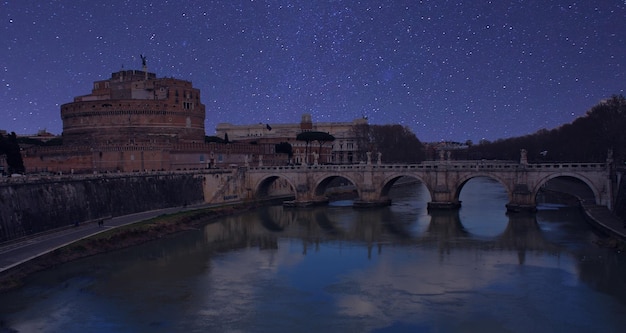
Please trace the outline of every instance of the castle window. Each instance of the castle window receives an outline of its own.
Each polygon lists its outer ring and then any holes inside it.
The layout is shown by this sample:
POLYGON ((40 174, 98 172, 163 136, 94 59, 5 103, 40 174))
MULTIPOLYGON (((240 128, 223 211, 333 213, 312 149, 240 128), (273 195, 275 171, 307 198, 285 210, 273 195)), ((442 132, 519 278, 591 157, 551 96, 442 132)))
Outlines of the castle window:
POLYGON ((99 83, 97 82, 95 83, 94 84, 94 90, 100 89, 99 88, 99 83))
POLYGON ((193 110, 194 108, 194 104, 191 102, 183 102, 183 108, 187 110, 193 110))

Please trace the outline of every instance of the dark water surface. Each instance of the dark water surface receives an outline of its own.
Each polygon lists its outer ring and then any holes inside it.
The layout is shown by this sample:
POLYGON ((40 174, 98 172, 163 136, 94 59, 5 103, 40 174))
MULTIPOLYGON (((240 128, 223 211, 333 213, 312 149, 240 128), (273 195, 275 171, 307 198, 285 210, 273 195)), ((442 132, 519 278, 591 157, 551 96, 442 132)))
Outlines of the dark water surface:
POLYGON ((484 179, 474 179, 465 186, 461 195, 463 206, 459 212, 428 214, 425 207, 430 198, 422 184, 394 189, 392 207, 357 211, 339 202, 330 207, 301 210, 285 210, 281 207, 270 207, 223 219, 204 228, 129 249, 76 261, 32 276, 24 288, 0 295, 0 319, 4 328, 24 332, 620 332, 626 331, 626 262, 623 254, 594 245, 593 241, 602 238, 593 232, 576 209, 545 204, 535 216, 505 215, 506 194, 500 184, 484 179))

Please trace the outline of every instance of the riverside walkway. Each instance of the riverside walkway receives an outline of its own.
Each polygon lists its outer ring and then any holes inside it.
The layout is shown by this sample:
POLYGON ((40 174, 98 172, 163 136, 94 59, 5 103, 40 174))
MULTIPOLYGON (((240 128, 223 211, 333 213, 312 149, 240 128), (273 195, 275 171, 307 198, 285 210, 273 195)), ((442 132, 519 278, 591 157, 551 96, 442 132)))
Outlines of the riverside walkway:
POLYGON ((75 227, 71 226, 21 239, 0 244, 0 274, 10 269, 30 260, 48 253, 72 243, 80 240, 114 228, 139 222, 164 214, 171 214, 186 210, 190 210, 208 208, 214 205, 201 204, 184 207, 175 207, 150 211, 115 217, 104 220, 102 227, 95 221, 83 223, 75 227))
POLYGON ((601 206, 583 203, 581 203, 581 207, 590 224, 604 233, 608 235, 622 240, 626 240, 626 222, 623 221, 613 213, 605 206, 601 206))

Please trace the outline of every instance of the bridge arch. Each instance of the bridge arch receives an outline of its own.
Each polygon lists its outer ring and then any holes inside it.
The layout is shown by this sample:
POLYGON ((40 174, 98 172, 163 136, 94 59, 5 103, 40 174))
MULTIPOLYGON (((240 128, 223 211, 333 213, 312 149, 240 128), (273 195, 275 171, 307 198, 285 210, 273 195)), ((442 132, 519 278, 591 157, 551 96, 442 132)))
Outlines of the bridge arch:
POLYGON ((384 179, 381 185, 381 189, 379 194, 380 198, 378 199, 387 198, 389 193, 389 192, 393 186, 399 179, 404 177, 407 178, 412 178, 417 180, 421 182, 426 188, 429 193, 430 197, 433 198, 433 190, 429 187, 427 182, 421 177, 415 174, 392 174, 384 179))
POLYGON ((471 180, 477 178, 486 178, 497 181, 498 183, 502 185, 506 192, 509 203, 512 199, 512 195, 513 189, 509 183, 504 179, 500 177, 496 174, 491 174, 483 173, 479 172, 479 173, 465 175, 459 178, 458 182, 453 186, 455 186, 454 191, 454 200, 459 201, 460 194, 464 186, 471 180))
POLYGON ((358 195, 360 196, 361 190, 360 190, 357 182, 351 177, 347 175, 331 174, 327 174, 316 182, 314 189, 314 195, 319 197, 324 195, 329 184, 333 181, 339 178, 345 179, 350 182, 354 186, 356 190, 358 195))
POLYGON ((601 196, 600 191, 594 183, 589 179, 583 175, 577 173, 563 172, 561 173, 548 175, 538 180, 536 185, 532 190, 533 201, 534 199, 536 204, 537 195, 542 187, 548 183, 548 181, 559 178, 573 178, 585 184, 589 190, 593 193, 594 204, 599 204, 601 196))
POLYGON ((276 183, 279 180, 284 180, 290 187, 289 191, 297 197, 297 189, 293 181, 287 177, 280 175, 275 174, 271 174, 260 179, 254 187, 254 193, 255 197, 260 198, 266 198, 270 196, 270 192, 272 185, 276 183))

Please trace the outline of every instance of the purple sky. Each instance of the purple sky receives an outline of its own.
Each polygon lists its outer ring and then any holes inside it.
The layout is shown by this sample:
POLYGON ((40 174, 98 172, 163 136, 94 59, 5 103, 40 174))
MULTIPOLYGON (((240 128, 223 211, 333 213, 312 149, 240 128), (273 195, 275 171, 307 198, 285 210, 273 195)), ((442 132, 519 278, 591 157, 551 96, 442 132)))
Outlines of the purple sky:
POLYGON ((61 134, 60 105, 73 101, 73 97, 90 93, 93 81, 104 79, 120 69, 141 69, 140 53, 147 56, 148 69, 159 77, 169 76, 192 81, 207 108, 206 135, 213 135, 216 124, 297 123, 303 113, 311 113, 315 122, 349 121, 366 115, 372 124, 400 123, 411 128, 422 141, 499 139, 554 128, 574 120, 600 101, 614 94, 626 94, 626 0, 577 1, 442 1, 314 1, 252 1, 222 0, 171 1, 7 0, 0 3, 0 47, 0 129, 28 135, 42 129, 61 134))

